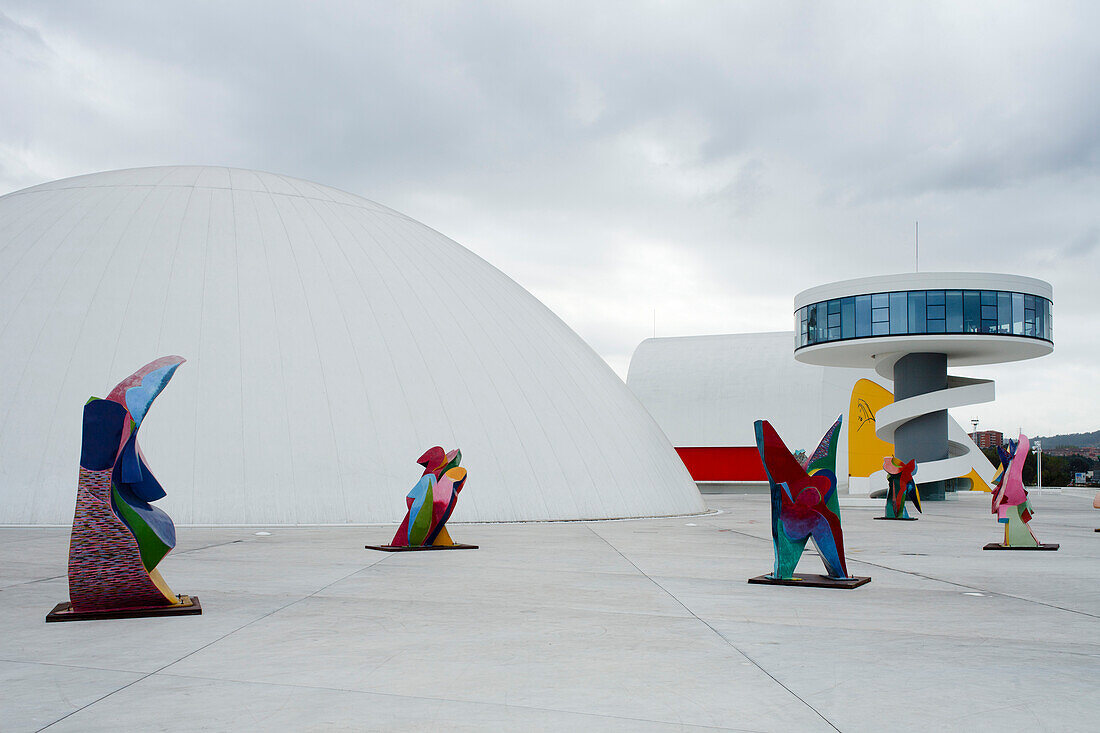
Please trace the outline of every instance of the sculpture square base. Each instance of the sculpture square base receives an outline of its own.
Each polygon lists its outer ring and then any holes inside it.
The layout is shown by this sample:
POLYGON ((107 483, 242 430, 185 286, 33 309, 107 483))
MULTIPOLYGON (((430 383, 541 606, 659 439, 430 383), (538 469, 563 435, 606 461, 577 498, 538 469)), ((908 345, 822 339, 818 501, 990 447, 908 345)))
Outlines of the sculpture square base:
POLYGON ((478 549, 478 545, 456 543, 452 545, 407 546, 391 545, 365 545, 365 549, 369 549, 390 552, 424 551, 445 550, 478 549))
POLYGON ((124 619, 150 617, 192 615, 202 615, 202 608, 197 596, 179 595, 180 605, 131 609, 114 609, 99 611, 78 612, 73 610, 71 602, 58 603, 46 617, 46 622, 56 622, 107 619, 124 619))
POLYGON ((903 521, 916 521, 920 518, 916 517, 895 517, 881 516, 877 516, 873 519, 880 520, 903 521))
POLYGON ((871 577, 853 577, 845 579, 837 579, 825 575, 813 574, 802 574, 793 578, 785 579, 777 579, 766 574, 748 579, 749 584, 759 584, 794 586, 822 588, 853 589, 870 582, 871 577))
POLYGON ((1008 550, 1031 551, 1055 551, 1059 549, 1059 543, 1047 544, 1040 544, 1037 546, 1009 546, 1002 543, 987 543, 982 550, 1008 550))

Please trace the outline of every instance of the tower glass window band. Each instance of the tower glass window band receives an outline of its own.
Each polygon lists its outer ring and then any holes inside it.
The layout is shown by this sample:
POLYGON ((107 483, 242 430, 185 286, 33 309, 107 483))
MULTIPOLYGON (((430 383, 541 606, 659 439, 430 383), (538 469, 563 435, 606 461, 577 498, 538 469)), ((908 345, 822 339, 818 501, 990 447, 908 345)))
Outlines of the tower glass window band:
POLYGON ((1051 303, 1048 299, 1029 294, 986 290, 914 290, 850 296, 807 305, 795 312, 796 348, 828 342, 879 336, 937 334, 987 334, 1020 336, 1052 341, 1051 303))

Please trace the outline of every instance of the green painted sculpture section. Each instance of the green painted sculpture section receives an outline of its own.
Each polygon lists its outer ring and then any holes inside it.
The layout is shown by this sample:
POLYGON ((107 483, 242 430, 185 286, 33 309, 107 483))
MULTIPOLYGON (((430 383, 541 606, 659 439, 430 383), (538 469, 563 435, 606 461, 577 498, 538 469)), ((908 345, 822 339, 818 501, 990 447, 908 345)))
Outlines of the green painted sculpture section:
POLYGON ((410 523, 409 530, 409 542, 413 545, 419 545, 424 543, 431 528, 433 509, 433 495, 434 481, 430 481, 427 490, 426 495, 420 509, 410 523))
POLYGON ((127 525, 137 541, 140 557, 143 565, 147 571, 152 571, 173 547, 165 543, 158 535, 130 504, 122 499, 116 488, 112 488, 112 502, 119 516, 127 525))
POLYGON ((1005 545, 1012 547, 1036 547, 1040 544, 1032 532, 1027 522, 1033 514, 1029 499, 1022 504, 1016 506, 1008 507, 1004 515, 1007 519, 1005 533, 1005 545))

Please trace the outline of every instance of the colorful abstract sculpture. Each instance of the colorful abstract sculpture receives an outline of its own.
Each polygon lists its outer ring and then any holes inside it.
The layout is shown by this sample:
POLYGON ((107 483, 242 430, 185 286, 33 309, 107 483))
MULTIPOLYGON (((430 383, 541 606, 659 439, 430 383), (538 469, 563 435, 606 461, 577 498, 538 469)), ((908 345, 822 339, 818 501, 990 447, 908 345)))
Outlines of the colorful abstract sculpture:
POLYGON ((460 467, 461 452, 457 449, 446 453, 442 447, 435 446, 424 453, 416 462, 425 467, 420 479, 407 496, 407 513, 393 539, 389 545, 368 545, 367 548, 391 551, 441 549, 476 549, 478 546, 455 543, 451 538, 445 526, 453 511, 460 493, 466 482, 467 472, 465 468, 460 467))
POLYGON ((804 467, 794 458, 768 421, 756 421, 754 425, 758 449, 771 489, 771 524, 775 560, 772 574, 749 579, 751 583, 853 588, 868 582, 870 578, 849 576, 846 568, 835 474, 836 443, 842 423, 839 418, 826 434, 804 467), (812 538, 829 576, 814 575, 798 578, 794 576, 794 571, 807 543, 812 538))
POLYGON ((175 528, 170 516, 150 503, 165 496, 165 492, 148 467, 137 441, 138 431, 154 399, 160 394, 184 358, 170 355, 149 363, 117 385, 105 399, 92 398, 84 405, 82 444, 76 506, 70 544, 68 571, 70 603, 57 605, 46 621, 54 621, 173 614, 201 614, 197 597, 174 595, 156 568, 160 561, 176 545, 175 528))
POLYGON ((899 520, 914 520, 918 518, 908 516, 905 505, 906 500, 911 501, 918 512, 922 512, 919 491, 913 479, 917 471, 915 460, 904 463, 895 457, 887 456, 883 461, 883 470, 887 473, 888 487, 886 500, 885 515, 876 519, 899 520))
POLYGON ((989 543, 982 549, 1058 550, 1059 544, 1044 544, 1039 542, 1030 528, 1029 522, 1033 515, 1033 509, 1023 484, 1022 473, 1029 447, 1029 441, 1026 435, 1020 433, 1018 442, 1010 440, 1008 450, 1002 446, 997 449, 1001 464, 995 476, 991 512, 997 516, 999 522, 1005 525, 1003 543, 989 543))

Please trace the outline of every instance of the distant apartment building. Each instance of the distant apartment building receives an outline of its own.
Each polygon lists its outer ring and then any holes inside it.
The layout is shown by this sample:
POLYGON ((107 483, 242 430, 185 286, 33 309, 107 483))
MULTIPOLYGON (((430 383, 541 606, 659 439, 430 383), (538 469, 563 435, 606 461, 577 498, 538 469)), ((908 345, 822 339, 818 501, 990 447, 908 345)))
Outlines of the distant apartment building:
POLYGON ((987 430, 970 433, 969 436, 979 448, 983 449, 1000 447, 1004 442, 1003 433, 999 431, 987 430))

